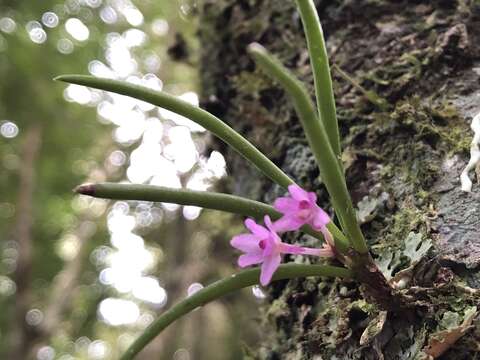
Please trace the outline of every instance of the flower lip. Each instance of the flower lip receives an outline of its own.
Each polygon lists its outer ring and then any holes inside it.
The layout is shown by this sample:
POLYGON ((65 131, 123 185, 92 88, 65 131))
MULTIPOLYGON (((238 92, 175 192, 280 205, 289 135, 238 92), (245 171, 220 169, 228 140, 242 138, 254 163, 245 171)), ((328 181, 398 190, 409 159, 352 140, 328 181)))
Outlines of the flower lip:
POLYGON ((308 209, 312 206, 311 205, 309 201, 305 200, 301 200, 299 203, 299 209, 303 210, 308 209))
POLYGON ((260 249, 264 250, 266 247, 266 240, 263 240, 259 241, 258 245, 260 248, 260 249))
POLYGON ((296 214, 299 219, 306 222, 312 217, 312 212, 308 210, 310 209, 304 209, 306 210, 301 210, 296 214))

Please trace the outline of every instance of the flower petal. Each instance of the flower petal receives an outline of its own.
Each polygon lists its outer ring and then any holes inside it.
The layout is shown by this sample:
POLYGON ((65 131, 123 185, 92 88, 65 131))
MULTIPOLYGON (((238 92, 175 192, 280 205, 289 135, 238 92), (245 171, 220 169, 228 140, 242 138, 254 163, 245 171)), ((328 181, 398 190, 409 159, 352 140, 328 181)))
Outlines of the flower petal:
POLYGON ((246 253, 259 252, 261 251, 258 238, 254 235, 250 234, 239 234, 241 235, 234 236, 230 242, 231 246, 242 251, 246 253))
MULTIPOLYGON (((271 245, 272 249, 276 247, 277 245, 281 243, 281 240, 274 225, 268 215, 265 215, 264 220, 265 223, 269 231, 269 235, 268 239, 266 239, 269 244, 271 245)), ((272 251, 268 252, 269 255, 272 251)), ((264 252, 264 254, 267 254, 267 252, 264 252)), ((268 248, 264 249, 267 250, 267 249, 268 248)))
POLYGON ((256 235, 259 239, 260 240, 268 236, 269 236, 269 232, 266 228, 262 226, 257 224, 253 219, 247 218, 244 223, 247 228, 252 232, 252 234, 256 235))
POLYGON ((281 256, 278 254, 271 256, 264 259, 261 269, 260 282, 263 286, 266 286, 270 281, 274 273, 277 269, 280 264, 281 260, 281 256))
POLYGON ((317 200, 317 195, 313 192, 308 192, 308 197, 310 201, 312 204, 316 204, 317 200))
POLYGON ((298 201, 295 200, 289 197, 280 197, 275 200, 274 204, 274 208, 278 211, 285 214, 288 213, 294 212, 298 210, 298 201))
POLYGON ((303 221, 294 215, 286 215, 281 218, 273 223, 273 227, 277 232, 281 232, 292 231, 296 230, 303 226, 305 223, 305 221, 303 221))
POLYGON ((261 263, 264 259, 261 253, 259 254, 245 254, 240 256, 238 260, 238 265, 243 268, 252 265, 261 263))
POLYGON ((313 220, 312 227, 316 230, 321 230, 327 224, 330 222, 330 218, 326 212, 324 210, 317 206, 317 208, 315 211, 314 219, 313 220))
POLYGON ((270 217, 268 216, 270 215, 265 215, 264 218, 264 223, 266 224, 267 230, 268 228, 271 232, 273 228, 272 226, 272 222, 270 217))
POLYGON ((298 201, 309 201, 309 193, 297 185, 295 184, 291 184, 293 185, 289 185, 288 188, 289 192, 293 199, 297 200, 298 201))

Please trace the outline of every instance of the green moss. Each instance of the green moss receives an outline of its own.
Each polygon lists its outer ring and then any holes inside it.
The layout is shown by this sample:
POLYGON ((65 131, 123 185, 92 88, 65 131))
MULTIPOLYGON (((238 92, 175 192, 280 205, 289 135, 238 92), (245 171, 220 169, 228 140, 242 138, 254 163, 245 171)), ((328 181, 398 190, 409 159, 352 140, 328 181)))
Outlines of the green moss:
POLYGON ((389 244, 393 244, 397 242, 402 241, 410 231, 418 229, 419 226, 424 223, 425 209, 418 208, 409 201, 402 202, 402 209, 394 214, 391 219, 392 219, 391 225, 388 228, 388 235, 385 236, 385 242, 389 244))
POLYGON ((239 93, 249 94, 253 96, 258 96, 259 92, 263 90, 271 88, 274 86, 271 80, 270 80, 260 71, 257 68, 255 71, 251 72, 244 71, 237 75, 232 77, 231 81, 232 81, 237 91, 241 92, 239 93))
POLYGON ((273 301, 269 307, 267 313, 267 317, 269 317, 273 319, 287 315, 291 312, 287 304, 284 299, 280 298, 273 301))

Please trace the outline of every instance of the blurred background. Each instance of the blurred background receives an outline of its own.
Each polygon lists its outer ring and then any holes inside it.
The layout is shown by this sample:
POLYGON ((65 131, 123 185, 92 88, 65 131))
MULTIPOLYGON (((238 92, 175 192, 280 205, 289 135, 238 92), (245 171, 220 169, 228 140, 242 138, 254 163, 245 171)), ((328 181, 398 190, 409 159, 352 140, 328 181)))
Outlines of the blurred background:
MULTIPOLYGON (((152 0, 0 0, 0 309, 0 359, 116 359, 140 332, 168 307, 204 286, 235 271, 236 254, 228 245, 231 236, 242 231, 241 218, 197 208, 144 202, 114 202, 73 195, 72 189, 81 183, 104 181, 142 183, 200 190, 215 190, 218 182, 228 182, 223 156, 209 145, 209 137, 201 127, 182 117, 129 98, 51 81, 54 76, 67 73, 79 73, 130 81, 168 92, 198 105, 198 77, 196 72, 197 22, 194 1, 152 0)), ((259 288, 252 288, 197 310, 165 331, 139 358, 148 359, 241 359, 245 345, 254 349, 258 337, 256 308, 265 296, 259 288)))

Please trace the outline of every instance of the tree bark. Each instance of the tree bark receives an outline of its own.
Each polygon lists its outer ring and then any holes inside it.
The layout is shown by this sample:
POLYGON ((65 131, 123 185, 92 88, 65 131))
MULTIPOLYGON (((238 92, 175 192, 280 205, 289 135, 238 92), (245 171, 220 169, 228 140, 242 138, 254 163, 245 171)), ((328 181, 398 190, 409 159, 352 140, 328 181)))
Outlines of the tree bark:
MULTIPOLYGON (((269 287, 269 304, 262 310, 264 325, 272 336, 265 336, 263 349, 252 349, 253 357, 265 359, 413 359, 417 358, 470 359, 479 353, 478 340, 480 331, 477 320, 460 324, 479 301, 480 267, 480 186, 475 183, 473 193, 461 192, 458 177, 467 160, 471 136, 469 118, 480 111, 478 80, 480 6, 472 1, 315 1, 326 36, 330 59, 355 81, 349 81, 333 72, 344 163, 350 192, 364 222, 362 229, 368 240, 373 256, 393 287, 409 300, 415 311, 407 313, 400 311, 384 311, 360 283, 303 279, 273 284, 269 287), (436 336, 452 339, 455 331, 460 332, 459 340, 444 349, 433 341, 436 336), (364 95, 369 90, 387 101, 388 109, 379 108, 364 95), (454 325, 446 323, 452 314, 459 319, 454 325)), ((293 1, 253 0, 202 0, 199 5, 201 17, 201 70, 203 106, 238 130, 266 154, 301 186, 317 192, 321 205, 328 209, 328 197, 292 106, 283 92, 258 69, 246 53, 247 44, 255 41, 261 43, 306 82, 313 96, 313 82, 299 16, 293 1)), ((284 190, 269 181, 223 144, 215 143, 227 155, 233 193, 269 202, 284 194, 284 190)), ((311 238, 294 234, 285 239, 315 245, 311 238)))

